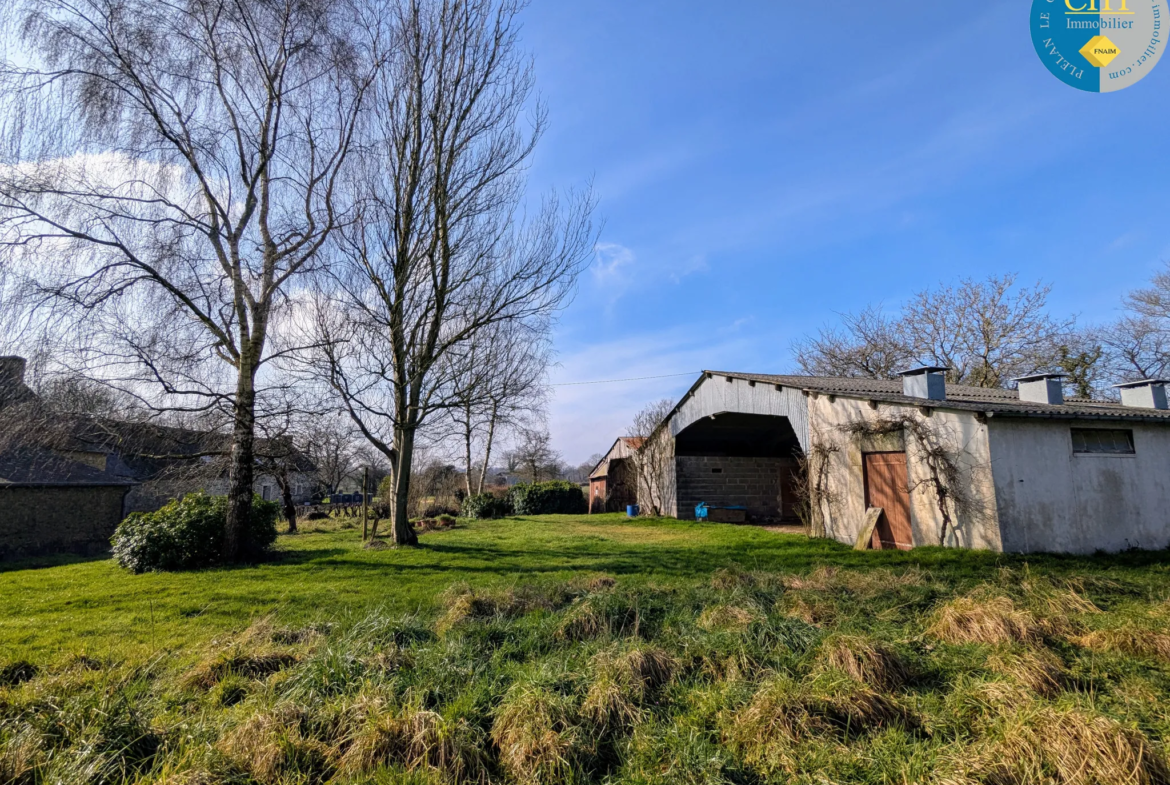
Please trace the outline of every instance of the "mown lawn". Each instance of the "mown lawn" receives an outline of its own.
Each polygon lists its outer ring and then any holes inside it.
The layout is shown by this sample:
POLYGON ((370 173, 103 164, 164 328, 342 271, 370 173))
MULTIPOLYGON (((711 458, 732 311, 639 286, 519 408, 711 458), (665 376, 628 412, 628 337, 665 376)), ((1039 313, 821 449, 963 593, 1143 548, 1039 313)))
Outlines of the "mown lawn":
POLYGON ((978 581, 999 567, 1027 564, 1055 574, 1113 575, 1156 592, 1170 579, 1170 555, 1144 554, 1088 559, 1009 556, 928 548, 909 553, 857 553, 839 544, 741 526, 639 519, 616 514, 593 516, 547 516, 461 524, 457 530, 425 534, 418 549, 373 551, 362 549, 358 531, 310 521, 299 535, 280 537, 276 559, 257 566, 205 572, 133 575, 108 559, 0 563, 0 657, 46 660, 80 652, 97 655, 181 648, 248 625, 252 618, 272 614, 289 626, 336 619, 377 607, 389 612, 428 611, 451 583, 465 582, 476 588, 508 586, 523 582, 559 582, 580 574, 605 573, 629 585, 681 586, 733 565, 745 570, 805 572, 815 567, 919 566, 958 584, 978 581))
POLYGON ((612 517, 547 517, 475 523, 424 535, 418 550, 363 550, 356 530, 335 528, 280 538, 276 559, 258 566, 197 573, 131 575, 104 559, 3 565, 0 572, 0 782, 277 785, 396 783, 744 784, 801 782, 1170 785, 1170 553, 1137 553, 1087 558, 1001 555, 926 548, 907 553, 858 553, 838 544, 745 527, 612 517))

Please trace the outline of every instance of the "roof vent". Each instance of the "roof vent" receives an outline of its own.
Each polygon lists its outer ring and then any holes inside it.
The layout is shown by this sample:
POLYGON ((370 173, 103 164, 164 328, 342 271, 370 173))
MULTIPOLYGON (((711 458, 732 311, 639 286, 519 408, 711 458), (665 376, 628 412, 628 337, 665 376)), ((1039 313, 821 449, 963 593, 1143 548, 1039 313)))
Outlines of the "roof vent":
POLYGON ((1064 401, 1063 388, 1064 375, 1057 373, 1044 373, 1031 375, 1014 379, 1017 383, 1020 401, 1050 405, 1063 405, 1064 401))
POLYGON ((946 401, 946 393, 945 374, 948 369, 944 367, 925 366, 900 372, 903 382, 903 394, 910 397, 939 401, 946 401))
POLYGON ((1117 385, 1113 386, 1120 391, 1123 405, 1129 407, 1165 410, 1169 408, 1167 399, 1166 386, 1170 381, 1159 379, 1148 379, 1139 381, 1117 385))

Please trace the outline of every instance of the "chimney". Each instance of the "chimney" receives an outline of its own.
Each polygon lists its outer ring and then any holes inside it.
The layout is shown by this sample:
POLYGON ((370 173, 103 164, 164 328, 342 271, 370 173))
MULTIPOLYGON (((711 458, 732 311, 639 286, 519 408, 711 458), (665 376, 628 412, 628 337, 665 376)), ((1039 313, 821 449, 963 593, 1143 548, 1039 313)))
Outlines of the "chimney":
POLYGON ((1168 403, 1166 389, 1167 380, 1155 379, 1148 379, 1140 381, 1116 385, 1114 387, 1120 390, 1123 405, 1128 407, 1166 410, 1170 407, 1168 403))
POLYGON ((939 401, 946 401, 946 393, 945 374, 948 368, 929 366, 925 366, 900 372, 898 375, 902 377, 903 383, 903 394, 910 397, 939 401))
POLYGON ((1050 405, 1064 405, 1063 386, 1064 375, 1056 373, 1045 373, 1022 377, 1012 380, 1017 382, 1019 397, 1022 402, 1036 403, 1050 405))
POLYGON ((25 358, 14 356, 0 357, 0 410, 8 406, 35 400, 35 395, 24 383, 26 364, 25 358))
POLYGON ((2 356, 0 360, 0 390, 16 387, 23 387, 26 364, 25 358, 17 356, 2 356))

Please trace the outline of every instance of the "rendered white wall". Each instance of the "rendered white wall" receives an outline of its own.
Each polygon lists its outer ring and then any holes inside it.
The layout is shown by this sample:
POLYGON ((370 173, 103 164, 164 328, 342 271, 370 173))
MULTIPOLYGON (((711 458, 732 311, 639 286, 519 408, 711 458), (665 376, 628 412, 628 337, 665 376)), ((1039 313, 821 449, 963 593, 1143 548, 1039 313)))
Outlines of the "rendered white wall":
POLYGON ((990 421, 991 454, 1004 550, 1016 552, 1046 551, 1083 554, 1099 551, 1116 552, 1130 548, 1162 549, 1170 546, 1170 426, 1055 420, 1040 421, 1004 419, 990 421), (1071 428, 1133 429, 1136 454, 1128 456, 1073 453, 1071 433, 1071 428))

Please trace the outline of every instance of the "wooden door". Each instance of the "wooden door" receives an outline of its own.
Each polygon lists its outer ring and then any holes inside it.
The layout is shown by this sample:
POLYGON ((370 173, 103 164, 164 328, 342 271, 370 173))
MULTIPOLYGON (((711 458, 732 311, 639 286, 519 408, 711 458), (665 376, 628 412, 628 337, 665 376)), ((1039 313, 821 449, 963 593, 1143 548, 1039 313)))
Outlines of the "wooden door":
POLYGON ((908 550, 914 547, 910 516, 910 503, 906 454, 902 452, 864 454, 865 493, 867 507, 882 507, 883 513, 874 531, 872 545, 873 549, 893 549, 908 550))
POLYGON ((800 522, 798 507, 798 491, 800 480, 799 469, 795 467, 790 469, 785 467, 781 469, 780 484, 780 519, 782 523, 795 524, 800 522))

